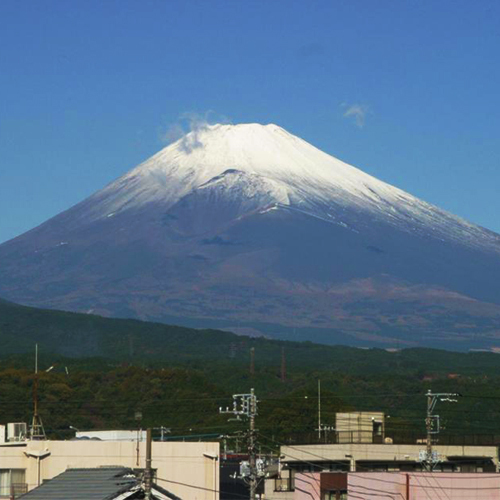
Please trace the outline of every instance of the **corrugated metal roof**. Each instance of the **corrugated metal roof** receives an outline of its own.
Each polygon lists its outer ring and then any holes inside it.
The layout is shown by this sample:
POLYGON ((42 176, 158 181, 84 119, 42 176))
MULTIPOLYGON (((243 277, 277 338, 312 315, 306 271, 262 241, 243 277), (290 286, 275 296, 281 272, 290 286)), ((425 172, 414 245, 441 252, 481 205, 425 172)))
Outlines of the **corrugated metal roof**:
POLYGON ((134 477, 124 477, 133 473, 132 470, 124 467, 113 468, 104 467, 102 468, 90 468, 69 469, 19 498, 27 500, 109 500, 137 485, 137 479, 134 477))

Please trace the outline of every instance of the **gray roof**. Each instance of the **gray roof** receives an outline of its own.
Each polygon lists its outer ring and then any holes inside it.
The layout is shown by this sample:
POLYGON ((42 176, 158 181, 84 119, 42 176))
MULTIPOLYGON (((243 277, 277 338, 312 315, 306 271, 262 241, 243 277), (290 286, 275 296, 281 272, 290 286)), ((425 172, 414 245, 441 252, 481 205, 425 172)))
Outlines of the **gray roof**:
POLYGON ((101 468, 81 468, 69 469, 19 498, 30 500, 105 500, 112 499, 121 493, 128 491, 138 483, 136 477, 124 477, 130 474, 134 474, 132 470, 124 467, 103 467, 101 468))

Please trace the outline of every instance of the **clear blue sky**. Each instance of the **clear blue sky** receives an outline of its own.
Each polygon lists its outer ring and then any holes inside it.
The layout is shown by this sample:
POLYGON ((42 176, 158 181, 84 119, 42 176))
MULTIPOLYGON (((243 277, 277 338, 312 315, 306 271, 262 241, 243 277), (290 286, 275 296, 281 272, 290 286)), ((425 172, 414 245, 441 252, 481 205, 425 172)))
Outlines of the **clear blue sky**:
POLYGON ((20 234, 88 196, 164 146, 160 136, 185 112, 205 113, 210 110, 212 120, 224 117, 234 122, 276 123, 332 154, 388 182, 481 225, 500 232, 500 2, 484 0, 362 0, 252 0, 40 1, 0 0, 0 242, 20 234))

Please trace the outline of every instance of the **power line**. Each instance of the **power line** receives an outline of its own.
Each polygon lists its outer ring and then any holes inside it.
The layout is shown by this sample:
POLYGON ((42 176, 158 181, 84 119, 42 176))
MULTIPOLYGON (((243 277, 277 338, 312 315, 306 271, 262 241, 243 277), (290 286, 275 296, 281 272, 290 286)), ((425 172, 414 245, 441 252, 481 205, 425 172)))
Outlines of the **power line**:
MULTIPOLYGON (((310 445, 302 445, 302 448, 298 448, 297 445, 284 443, 259 433, 262 437, 277 444, 281 447, 285 447, 319 459, 324 462, 340 464, 340 465, 345 466, 347 461, 343 461, 326 457, 305 449, 306 446, 326 446, 322 444, 310 445)), ((334 447, 335 450, 339 450, 352 451, 353 447, 357 445, 365 447, 368 444, 373 447, 373 443, 345 443, 328 445, 334 447)), ((377 448, 376 453, 378 455, 386 455, 394 457, 394 451, 384 451, 377 448)), ((293 456, 287 452, 288 456, 302 462, 314 465, 317 468, 318 464, 299 458, 293 456)), ((445 462, 452 464, 462 464, 463 462, 459 460, 448 460, 445 462)), ((376 457, 375 458, 367 459, 364 461, 377 461, 376 457)), ((359 465, 359 466, 369 471, 372 469, 359 465)), ((418 444, 411 444, 403 446, 418 446, 418 444)), ((379 447, 383 447, 387 445, 380 444, 379 447)), ((453 445, 451 446, 461 447, 461 445, 453 445)), ((491 447, 496 450, 496 445, 491 447)), ((400 462, 405 462, 405 460, 400 460, 400 462)), ((413 462, 417 462, 417 460, 413 460, 413 462)))
MULTIPOLYGON (((496 491, 500 488, 498 487, 479 487, 474 488, 460 487, 459 488, 451 487, 448 489, 460 491, 476 491, 480 490, 491 491, 496 491)), ((439 473, 439 477, 444 478, 462 479, 470 481, 470 477, 460 477, 460 474, 452 472, 450 476, 445 473, 439 473)), ((295 457, 289 454, 287 455, 292 458, 320 469, 318 472, 323 472, 324 468, 322 465, 295 457)), ((401 485, 401 482, 387 480, 371 476, 370 479, 376 481, 388 484, 401 485)), ((412 477, 422 477, 426 478, 429 472, 411 472, 412 477)), ((345 466, 345 462, 333 461, 318 455, 314 455, 323 459, 323 461, 331 463, 337 463, 345 466)), ((498 474, 485 476, 479 476, 485 479, 488 478, 500 479, 498 474)), ((424 489, 431 489, 436 490, 435 486, 414 485, 424 489)), ((364 487, 371 491, 377 491, 387 493, 387 491, 374 489, 369 487, 364 487)), ((399 470, 398 472, 386 472, 386 474, 402 474, 399 470)), ((372 472, 369 468, 362 467, 368 472, 372 472)), ((351 473, 352 477, 356 477, 356 473, 351 473)), ((315 454, 309 453, 309 454, 313 455, 315 454)))
MULTIPOLYGON (((212 489, 199 486, 187 483, 180 482, 163 478, 155 477, 155 480, 183 486, 199 490, 206 491, 214 493, 221 493, 221 491, 216 489, 212 489)), ((230 494, 235 495, 239 498, 243 498, 248 499, 247 495, 238 494, 236 493, 232 493, 230 494)))
POLYGON ((258 480, 257 467, 257 457, 256 442, 255 419, 257 415, 257 406, 258 400, 252 387, 250 394, 237 394, 233 395, 233 407, 231 411, 228 407, 224 410, 220 408, 220 413, 231 414, 235 416, 238 421, 242 416, 247 418, 249 422, 248 441, 249 469, 248 480, 250 488, 250 500, 256 500, 257 478, 258 480))

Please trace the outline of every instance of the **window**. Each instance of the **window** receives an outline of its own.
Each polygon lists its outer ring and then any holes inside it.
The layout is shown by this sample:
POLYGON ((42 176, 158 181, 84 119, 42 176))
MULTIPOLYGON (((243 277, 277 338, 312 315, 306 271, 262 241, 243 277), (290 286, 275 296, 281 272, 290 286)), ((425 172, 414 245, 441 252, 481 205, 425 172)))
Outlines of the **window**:
POLYGON ((323 499, 324 500, 348 500, 348 495, 346 491, 344 490, 342 491, 339 490, 335 491, 330 491, 325 493, 323 499))
POLYGON ((275 480, 275 484, 274 491, 277 492, 284 492, 293 491, 292 486, 292 482, 290 477, 286 477, 284 478, 276 478, 275 480))
POLYGON ((373 435, 376 436, 382 436, 382 422, 377 421, 373 421, 373 435))
POLYGON ((0 469, 0 497, 5 497, 9 498, 13 495, 15 498, 27 492, 27 486, 25 476, 25 469, 0 469))
POLYGON ((275 478, 275 484, 274 491, 277 492, 294 491, 295 487, 295 470, 291 469, 287 471, 283 471, 283 475, 279 477, 275 478))

